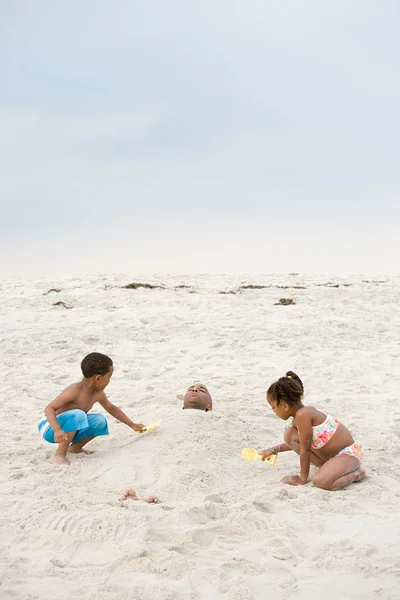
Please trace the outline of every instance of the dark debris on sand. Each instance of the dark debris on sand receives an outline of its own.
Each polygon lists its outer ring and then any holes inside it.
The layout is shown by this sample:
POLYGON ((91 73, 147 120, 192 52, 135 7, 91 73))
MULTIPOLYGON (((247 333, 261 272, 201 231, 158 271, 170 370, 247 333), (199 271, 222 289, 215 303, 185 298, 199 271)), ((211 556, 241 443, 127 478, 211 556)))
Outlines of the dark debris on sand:
POLYGON ((54 292, 54 293, 58 293, 62 291, 61 289, 56 288, 52 288, 50 289, 46 292, 43 293, 43 295, 47 295, 54 292))
POLYGON ((321 287, 321 286, 326 287, 335 288, 339 288, 340 286, 345 287, 349 287, 353 284, 349 283, 339 284, 335 284, 331 282, 326 282, 328 283, 324 283, 316 284, 316 286, 321 287))
POLYGON ((251 284, 247 285, 243 285, 238 289, 244 289, 242 290, 251 289, 257 289, 255 290, 272 288, 275 289, 306 289, 306 287, 305 286, 297 285, 271 285, 273 284, 267 285, 258 285, 251 284))
POLYGON ((270 287, 272 286, 266 285, 259 285, 249 284, 247 285, 243 285, 238 289, 254 289, 258 290, 261 289, 265 289, 270 287))
POLYGON ((155 285, 146 283, 138 283, 134 282, 129 284, 122 286, 123 289, 137 289, 141 288, 148 289, 165 289, 164 286, 155 285))
POLYGON ((296 303, 294 299, 288 298, 281 298, 278 302, 274 303, 275 306, 280 305, 286 306, 289 305, 295 305, 296 303))
POLYGON ((61 306, 67 309, 71 309, 73 307, 66 304, 66 303, 62 301, 57 301, 59 302, 53 303, 53 306, 61 306))

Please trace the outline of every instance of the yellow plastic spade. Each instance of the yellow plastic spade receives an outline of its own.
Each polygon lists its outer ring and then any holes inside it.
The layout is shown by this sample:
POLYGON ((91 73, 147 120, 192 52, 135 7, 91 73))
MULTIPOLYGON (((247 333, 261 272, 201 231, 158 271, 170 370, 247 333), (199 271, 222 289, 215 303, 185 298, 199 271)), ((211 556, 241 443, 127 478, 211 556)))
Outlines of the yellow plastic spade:
POLYGON ((163 420, 159 420, 151 423, 143 428, 142 431, 134 431, 135 434, 137 434, 145 432, 149 432, 153 431, 158 428, 162 421, 163 420))
MULTIPOLYGON (((242 451, 241 455, 243 459, 249 462, 253 462, 255 460, 262 460, 262 456, 258 453, 256 449, 252 448, 244 448, 242 451)), ((274 454, 265 459, 263 462, 265 462, 271 465, 272 466, 274 466, 276 462, 277 456, 278 455, 274 454)))

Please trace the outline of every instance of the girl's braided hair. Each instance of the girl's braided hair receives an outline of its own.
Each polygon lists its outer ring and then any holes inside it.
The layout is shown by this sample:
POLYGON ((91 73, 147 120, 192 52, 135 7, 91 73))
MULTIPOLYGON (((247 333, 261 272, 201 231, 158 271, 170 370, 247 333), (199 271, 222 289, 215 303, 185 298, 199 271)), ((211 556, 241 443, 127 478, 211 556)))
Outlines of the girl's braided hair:
POLYGON ((296 373, 288 371, 285 376, 280 378, 270 386, 267 392, 268 395, 272 396, 278 405, 282 402, 286 402, 290 407, 302 399, 304 391, 303 383, 296 373))

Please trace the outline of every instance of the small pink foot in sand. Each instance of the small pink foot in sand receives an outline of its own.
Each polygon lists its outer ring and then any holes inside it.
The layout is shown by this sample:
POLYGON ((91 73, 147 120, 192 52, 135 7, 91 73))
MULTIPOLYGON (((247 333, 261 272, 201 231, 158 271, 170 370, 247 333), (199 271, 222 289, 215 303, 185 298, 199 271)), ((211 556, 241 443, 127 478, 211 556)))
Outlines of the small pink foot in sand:
POLYGON ((160 503, 160 501, 157 497, 153 496, 148 496, 145 500, 145 502, 149 503, 153 503, 156 504, 160 503))
POLYGON ((70 465, 70 461, 64 456, 58 455, 54 455, 52 462, 57 465, 70 465))
POLYGON ((138 500, 136 493, 136 491, 132 488, 130 488, 126 490, 120 499, 121 503, 122 502, 128 499, 137 500, 138 500))
MULTIPOLYGON (((130 489, 127 489, 119 500, 120 502, 124 502, 128 499, 136 500, 140 500, 137 496, 136 491, 132 488, 128 488, 130 489)), ((147 496, 149 497, 143 499, 145 502, 157 504, 161 502, 160 501, 157 497, 153 496, 147 496)))

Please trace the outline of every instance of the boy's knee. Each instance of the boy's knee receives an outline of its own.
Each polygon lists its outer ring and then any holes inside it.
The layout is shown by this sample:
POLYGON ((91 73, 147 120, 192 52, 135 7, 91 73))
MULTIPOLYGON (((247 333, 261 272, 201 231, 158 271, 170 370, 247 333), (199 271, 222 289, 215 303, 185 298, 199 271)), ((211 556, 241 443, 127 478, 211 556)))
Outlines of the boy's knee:
POLYGON ((79 408, 74 408, 70 411, 77 417, 87 417, 87 415, 84 410, 83 410, 79 408))
POLYGON ((85 419, 87 418, 87 415, 83 410, 79 409, 71 409, 70 411, 66 411, 66 413, 61 413, 59 416, 66 415, 67 412, 68 413, 68 417, 72 417, 82 419, 82 418, 85 419))
POLYGON ((73 410, 66 411, 62 413, 57 416, 57 420, 61 428, 66 432, 77 431, 84 428, 88 426, 88 416, 83 410, 79 409, 71 409, 73 410))
POLYGON ((89 423, 92 430, 98 432, 102 432, 100 433, 107 432, 108 434, 108 422, 105 416, 100 414, 96 414, 98 415, 93 415, 92 418, 89 423))

